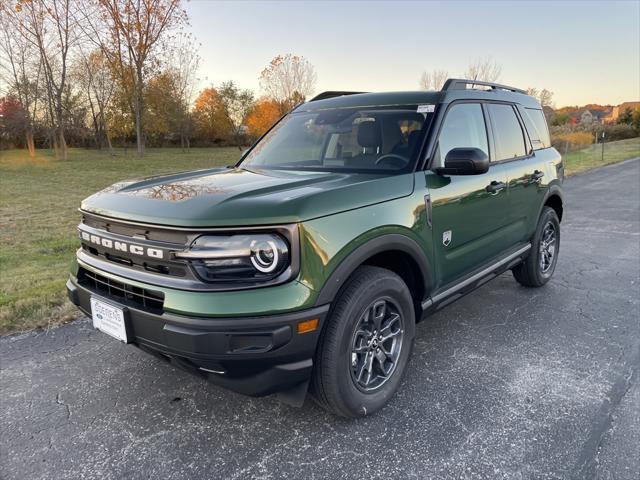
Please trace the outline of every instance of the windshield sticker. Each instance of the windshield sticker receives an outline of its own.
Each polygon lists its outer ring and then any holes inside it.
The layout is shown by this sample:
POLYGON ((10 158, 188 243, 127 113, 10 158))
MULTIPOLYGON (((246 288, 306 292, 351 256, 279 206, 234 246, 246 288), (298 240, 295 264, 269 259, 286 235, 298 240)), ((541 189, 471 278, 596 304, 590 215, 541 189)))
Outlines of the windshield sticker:
POLYGON ((433 113, 435 110, 435 105, 429 104, 425 105, 418 105, 417 110, 418 113, 433 113))

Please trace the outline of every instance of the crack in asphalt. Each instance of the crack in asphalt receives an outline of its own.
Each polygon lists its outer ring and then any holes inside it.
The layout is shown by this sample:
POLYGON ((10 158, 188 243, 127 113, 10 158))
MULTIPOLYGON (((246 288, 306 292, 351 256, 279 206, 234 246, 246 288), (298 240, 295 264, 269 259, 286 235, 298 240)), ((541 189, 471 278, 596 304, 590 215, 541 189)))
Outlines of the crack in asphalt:
POLYGON ((62 401, 60 397, 60 393, 58 392, 55 399, 56 404, 63 406, 65 408, 66 412, 67 421, 69 421, 71 417, 72 413, 70 406, 62 401))
POLYGON ((595 470, 599 451, 605 436, 612 427, 614 414, 633 384, 638 381, 638 377, 640 370, 640 343, 633 348, 634 352, 621 368, 622 371, 610 390, 596 415, 591 429, 572 472, 571 479, 581 480, 595 477, 595 470))

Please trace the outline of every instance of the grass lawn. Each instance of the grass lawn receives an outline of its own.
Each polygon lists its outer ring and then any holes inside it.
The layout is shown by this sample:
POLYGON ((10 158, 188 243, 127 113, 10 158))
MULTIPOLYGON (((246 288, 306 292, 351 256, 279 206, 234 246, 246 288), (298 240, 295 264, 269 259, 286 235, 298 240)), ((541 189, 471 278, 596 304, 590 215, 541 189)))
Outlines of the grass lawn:
POLYGON ((78 312, 66 299, 65 286, 69 264, 78 245, 75 227, 79 221, 78 208, 82 199, 97 191, 123 179, 177 171, 227 165, 235 162, 240 156, 239 148, 209 148, 183 152, 179 149, 149 149, 144 158, 139 159, 131 149, 128 155, 119 150, 115 156, 94 150, 71 149, 69 161, 56 161, 51 152, 39 151, 36 159, 30 159, 24 151, 0 151, 0 334, 45 327, 77 316, 78 312))
POLYGON ((632 158, 640 157, 640 137, 639 137, 624 140, 606 143, 604 149, 604 162, 602 159, 602 145, 592 145, 584 149, 578 151, 567 153, 563 158, 565 165, 565 169, 568 175, 579 173, 585 171, 601 166, 621 161, 632 158))
MULTIPOLYGON (((231 164, 239 158, 241 152, 236 148, 210 148, 182 152, 178 149, 149 149, 143 159, 137 158, 132 150, 126 156, 121 150, 113 157, 107 153, 89 150, 71 149, 69 161, 55 161, 51 152, 39 151, 36 159, 30 159, 24 151, 0 151, 0 334, 22 331, 56 324, 77 316, 78 312, 66 299, 65 285, 69 263, 78 245, 75 227, 80 219, 77 210, 82 199, 119 180, 142 176, 231 164)), ((600 147, 593 147, 565 155, 567 174, 580 172, 600 165, 640 156, 640 138, 606 144, 604 164, 600 160, 600 147)))

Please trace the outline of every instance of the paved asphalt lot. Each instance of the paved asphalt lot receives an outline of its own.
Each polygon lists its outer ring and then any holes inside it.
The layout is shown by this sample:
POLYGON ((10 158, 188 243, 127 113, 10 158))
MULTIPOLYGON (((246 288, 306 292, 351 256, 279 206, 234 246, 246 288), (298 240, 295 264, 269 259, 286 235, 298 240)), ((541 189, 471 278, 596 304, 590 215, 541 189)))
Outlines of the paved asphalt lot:
POLYGON ((418 326, 416 349, 402 388, 385 411, 355 422, 331 417, 308 400, 302 409, 289 408, 272 398, 250 399, 218 388, 93 330, 86 319, 56 329, 0 339, 1 382, 0 475, 3 479, 244 478, 530 478, 535 479, 570 478, 637 479, 640 468, 640 161, 633 161, 569 179, 566 183, 567 200, 560 258, 554 279, 542 290, 521 289, 507 273, 439 313, 418 326))

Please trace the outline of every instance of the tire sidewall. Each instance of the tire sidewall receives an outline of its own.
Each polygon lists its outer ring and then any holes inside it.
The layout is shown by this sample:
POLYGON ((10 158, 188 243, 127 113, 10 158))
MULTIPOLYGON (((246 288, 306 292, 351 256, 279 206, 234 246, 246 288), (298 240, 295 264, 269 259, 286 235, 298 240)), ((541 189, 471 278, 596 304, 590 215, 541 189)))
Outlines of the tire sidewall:
POLYGON ((335 361, 337 388, 345 409, 355 416, 362 416, 375 412, 385 405, 393 395, 400 385, 412 349, 415 332, 415 320, 414 309, 410 293, 404 282, 396 275, 390 272, 360 290, 355 301, 343 310, 340 321, 342 327, 340 331, 341 337, 337 357, 335 361), (374 392, 366 393, 358 389, 351 378, 351 344, 355 328, 366 308, 377 299, 383 299, 390 300, 396 305, 403 320, 403 341, 396 369, 389 380, 374 392))
POLYGON ((557 215, 555 211, 549 207, 545 207, 539 220, 533 244, 532 260, 533 264, 531 266, 538 282, 540 285, 547 283, 553 275, 556 267, 559 255, 561 242, 560 223, 557 215), (544 229, 548 222, 552 222, 554 226, 556 234, 556 248, 551 266, 547 272, 543 273, 540 266, 540 244, 544 229))

